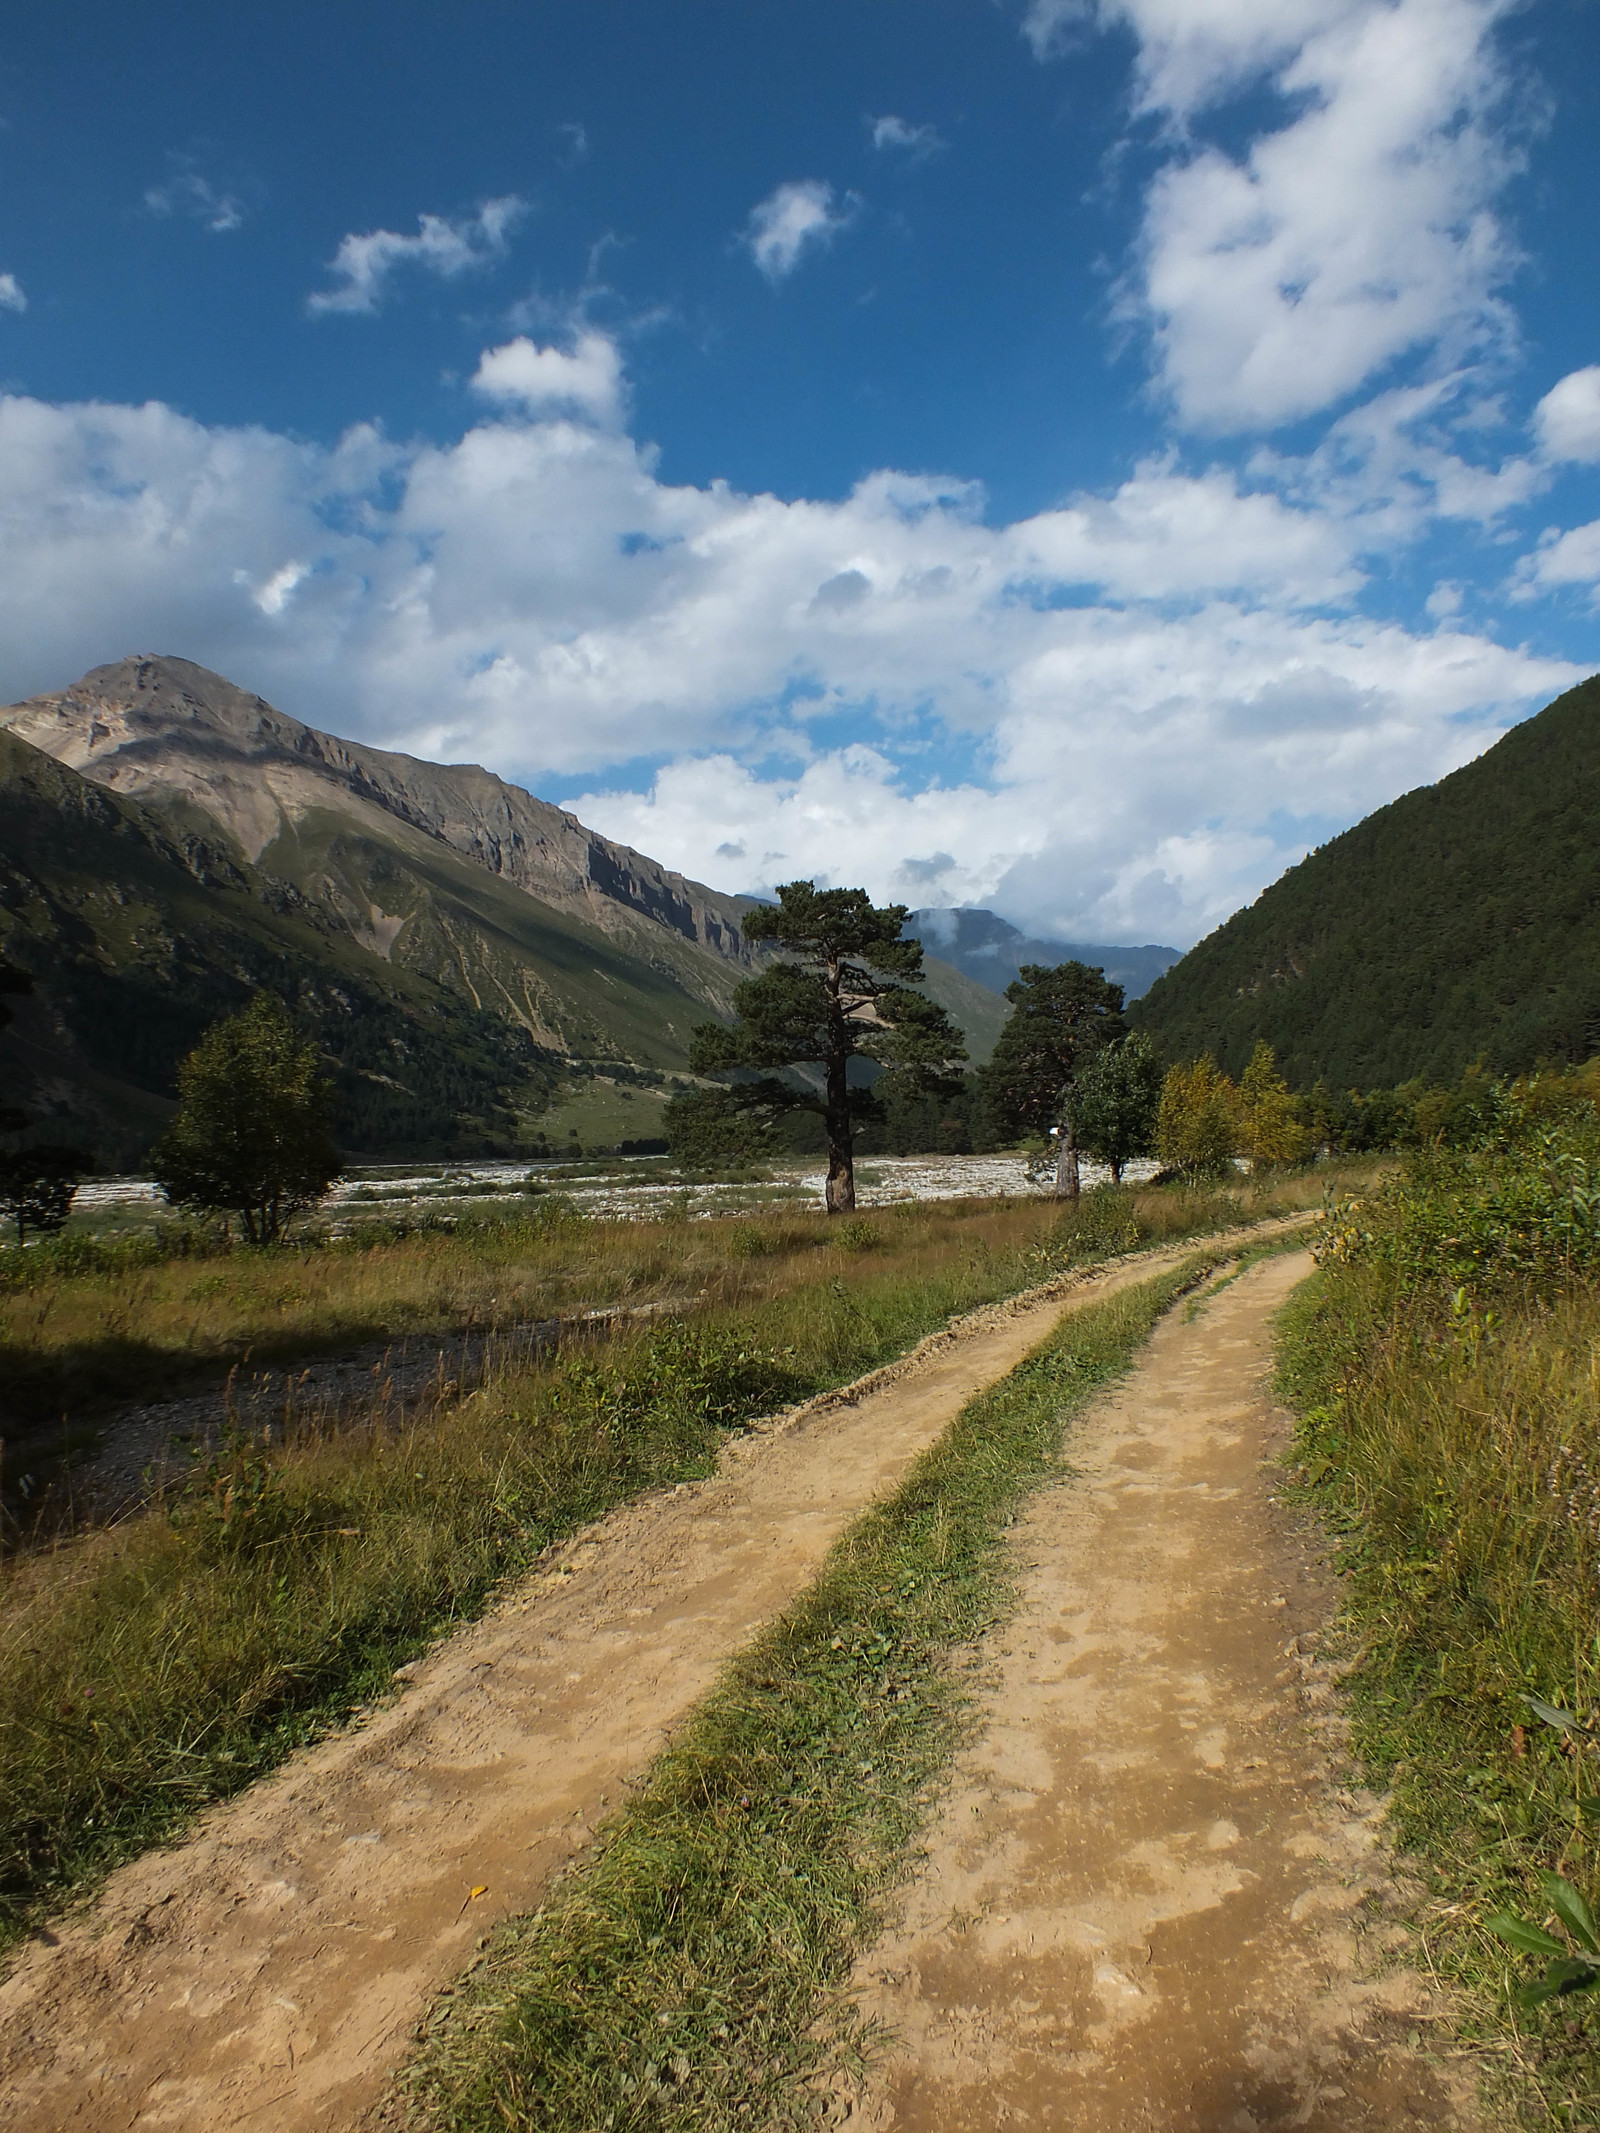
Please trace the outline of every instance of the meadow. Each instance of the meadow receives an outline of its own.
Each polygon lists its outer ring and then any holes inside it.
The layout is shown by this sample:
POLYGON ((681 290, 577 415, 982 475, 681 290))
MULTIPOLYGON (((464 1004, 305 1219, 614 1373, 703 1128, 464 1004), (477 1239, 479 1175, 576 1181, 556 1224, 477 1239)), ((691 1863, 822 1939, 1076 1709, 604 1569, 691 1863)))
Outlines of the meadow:
POLYGON ((841 1221, 789 1213, 719 1222, 587 1223, 535 1202, 523 1219, 255 1252, 160 1237, 29 1251, 5 1265, 4 1354, 14 1382, 106 1400, 118 1386, 168 1390, 174 1375, 220 1370, 245 1350, 283 1354, 477 1321, 500 1328, 602 1301, 682 1299, 682 1315, 531 1357, 509 1345, 468 1395, 451 1386, 397 1430, 385 1413, 213 1444, 198 1453, 186 1482, 134 1516, 88 1531, 14 1524, 0 1588, 0 1927, 13 1936, 119 1859, 175 1833, 201 1804, 231 1792, 387 1687, 394 1668, 471 1616, 546 1547, 639 1490, 708 1473, 728 1430, 887 1361, 954 1316, 1100 1257, 1319 1202, 1325 1179, 1313 1172, 1212 1194, 1169 1189, 1092 1193, 1072 1207, 1041 1200, 914 1204, 841 1221))
POLYGON ((1321 1268, 1285 1313, 1280 1384, 1299 1409, 1300 1487, 1330 1527, 1347 1587, 1342 1635, 1356 1749, 1373 1783, 1392 1790, 1391 1825, 1424 1874, 1433 1898, 1424 1914, 1424 1953, 1463 1997, 1468 2030, 1504 2072, 1506 2110, 1542 2124, 1594 2125, 1600 2106, 1595 1998, 1563 1992, 1537 2008, 1519 1999, 1543 1967, 1498 1936, 1488 1921, 1508 1911, 1563 1933, 1544 1877, 1558 1872, 1592 1900, 1600 1890, 1600 1305, 1600 1128, 1587 1105, 1552 1124, 1508 1106, 1474 1149, 1421 1151, 1402 1176, 1337 1208, 1320 1251, 1321 1268))

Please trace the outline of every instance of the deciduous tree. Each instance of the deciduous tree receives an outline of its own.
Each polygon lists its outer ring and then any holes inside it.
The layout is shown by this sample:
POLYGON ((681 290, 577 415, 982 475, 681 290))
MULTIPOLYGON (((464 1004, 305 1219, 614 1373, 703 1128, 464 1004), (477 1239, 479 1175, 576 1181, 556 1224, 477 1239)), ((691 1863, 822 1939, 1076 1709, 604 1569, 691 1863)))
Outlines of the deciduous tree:
POLYGON ((1189 1065, 1173 1066, 1164 1079, 1157 1120, 1156 1149, 1162 1163, 1192 1183, 1223 1175, 1239 1148, 1242 1128, 1240 1099, 1237 1087, 1208 1053, 1189 1065))
POLYGON ((1310 1136, 1301 1120, 1301 1106, 1278 1071, 1274 1049, 1262 1038, 1256 1045, 1239 1087, 1243 1123, 1242 1152, 1248 1155, 1254 1168, 1273 1168, 1302 1160, 1310 1147, 1310 1136))
POLYGON ((854 1136, 858 1123, 881 1112, 880 1097, 854 1063, 870 1063, 908 1088, 943 1091, 958 1085, 954 1069, 966 1055, 961 1033, 941 1007, 913 988, 922 976, 922 944, 901 937, 909 912, 904 905, 874 906, 863 889, 819 889, 809 880, 780 886, 777 905, 751 911, 744 927, 749 938, 773 942, 783 958, 734 991, 734 1027, 705 1023, 693 1033, 689 1066, 697 1074, 727 1075, 727 1106, 771 1117, 800 1108, 823 1118, 828 1156, 826 1203, 831 1213, 855 1207, 854 1136))
MULTIPOLYGON (((92 1165, 87 1152, 71 1145, 34 1145, 0 1156, 0 1214, 15 1224, 19 1244, 25 1243, 28 1232, 52 1234, 65 1226, 79 1182, 92 1165)), ((9 1127, 22 1116, 18 1113, 0 1114, 0 1121, 9 1127)))
POLYGON ((1127 1161, 1152 1153, 1163 1079, 1162 1067, 1152 1044, 1141 1032, 1132 1032, 1119 1043, 1105 1045, 1091 1055, 1076 1077, 1070 1101, 1077 1142, 1084 1152, 1109 1166, 1118 1184, 1127 1161))
POLYGON ((316 1045, 297 1034, 281 1002, 259 994, 246 1009, 213 1025, 179 1070, 180 1107, 172 1126, 151 1151, 152 1174, 172 1203, 195 1211, 237 1214, 252 1244, 277 1241, 291 1215, 318 1203, 340 1172, 341 1162, 330 1132, 332 1088, 316 1045))

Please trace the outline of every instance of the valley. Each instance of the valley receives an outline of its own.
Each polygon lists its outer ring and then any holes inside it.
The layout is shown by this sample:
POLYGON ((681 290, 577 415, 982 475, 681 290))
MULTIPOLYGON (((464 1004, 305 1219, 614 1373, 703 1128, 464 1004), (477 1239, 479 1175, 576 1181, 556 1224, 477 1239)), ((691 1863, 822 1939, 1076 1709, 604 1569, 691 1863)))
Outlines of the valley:
MULTIPOLYGON (((1582 1033, 1530 1061, 1528 1031, 1580 982, 1582 888, 1552 915, 1525 886, 1530 998, 1511 988, 1491 913, 1461 919, 1487 964, 1457 952, 1455 1007, 1363 1037, 1350 971, 1371 1014, 1404 958, 1355 954, 1343 839, 1186 957, 1034 939, 985 910, 926 910, 926 999, 966 1031, 970 1063, 859 1125, 851 1211, 825 1212, 826 1165, 802 1135, 688 1152, 683 1102, 730 1085, 690 1065, 695 1026, 736 1022, 747 979, 785 965, 746 931, 752 900, 719 898, 472 767, 439 768, 332 740, 183 661, 130 660, 0 714, 0 956, 29 975, 0 1038, 21 1133, 78 1132, 99 1157, 63 1225, 0 1250, 0 1886, 6 2125, 387 2126, 401 2133, 640 2125, 997 2126, 1045 2109, 1089 2133, 1108 2097, 1131 2124, 1479 2127, 1593 2092, 1586 2030, 1548 2026, 1537 2064, 1507 2064, 1508 1962, 1482 1951, 1549 1859, 1562 1793, 1517 1711, 1587 1712, 1589 1679, 1526 1630, 1516 1659, 1486 1616, 1439 1639, 1440 1585, 1395 1626, 1337 1535, 1391 1546, 1378 1503, 1338 1495, 1365 1459, 1366 1399, 1418 1400, 1404 1326, 1458 1360, 1464 1416, 1487 1367, 1531 1371, 1553 1444, 1494 1484, 1525 1523, 1391 1545, 1482 1548, 1478 1578, 1504 1579, 1503 1545, 1546 1550, 1551 1480, 1587 1507, 1582 1393, 1550 1359, 1589 1307, 1600 1111, 1582 1033), (254 989, 286 1003, 285 1037, 328 1066, 340 1143, 276 1243, 246 1247, 222 1202, 179 1210, 154 1182, 185 1056, 254 989), (1132 1137, 1105 1139, 1084 1110, 1074 1195, 1057 1197, 1057 1143, 1004 1093, 1027 1055, 1004 988, 1049 954, 1139 1072, 1132 1137), (1476 1798, 1526 1794, 1486 1868, 1413 1797, 1389 1747, 1397 1676, 1474 1666, 1476 1798), (1502 1073, 1449 1049, 1467 1002, 1502 1073), (1269 981, 1239 979, 1263 926, 1282 940, 1269 981)), ((1448 886, 1478 765, 1351 832, 1370 894, 1427 860, 1448 886)), ((1588 696, 1512 735, 1529 764, 1559 758, 1567 849, 1586 805, 1588 696)), ((1437 1795, 1458 1721, 1442 1713, 1405 1736, 1437 1795)), ((1560 1620, 1590 1575, 1581 1549, 1550 1590, 1560 1620)), ((1580 1825, 1558 1856, 1582 1877, 1590 1841, 1580 1825)))

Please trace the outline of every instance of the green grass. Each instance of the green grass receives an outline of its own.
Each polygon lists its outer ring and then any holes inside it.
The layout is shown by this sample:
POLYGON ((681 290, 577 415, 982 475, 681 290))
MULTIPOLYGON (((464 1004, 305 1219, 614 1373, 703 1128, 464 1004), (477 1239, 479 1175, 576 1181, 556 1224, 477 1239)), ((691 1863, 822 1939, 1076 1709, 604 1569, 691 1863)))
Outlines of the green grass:
POLYGON ((1332 1532, 1347 1579, 1343 1629, 1355 1752, 1376 1784, 1393 1788, 1392 1825, 1427 1881, 1426 1957, 1459 1993, 1465 2030, 1502 2076, 1504 2122, 1600 2126, 1600 2024, 1593 1996, 1567 1997, 1538 2012, 1521 2009, 1512 1995, 1538 1968, 1487 1931, 1485 1920, 1503 1908, 1544 1919, 1543 1871, 1560 1871, 1593 1897, 1600 1888, 1599 1826, 1577 1804, 1600 1787, 1600 1296, 1571 1272, 1571 1244, 1538 1177, 1516 1177, 1547 1160, 1537 1153, 1464 1160, 1453 1175, 1425 1175, 1353 1212, 1320 1274, 1293 1298, 1281 1319, 1280 1386, 1301 1412, 1297 1453, 1306 1489, 1332 1532), (1538 1720, 1529 1696, 1578 1715, 1575 1738, 1538 1720))
POLYGON ((599 1224, 416 1240, 359 1254, 251 1253, 74 1277, 12 1297, 13 1304, 89 1314, 106 1294, 150 1336, 175 1288, 224 1326, 276 1308, 283 1340, 376 1303, 438 1320, 485 1293, 533 1317, 546 1299, 700 1289, 702 1301, 680 1321, 529 1363, 510 1349, 467 1399, 447 1393, 398 1433, 383 1412, 328 1433, 316 1421, 285 1443, 230 1443, 173 1500, 111 1529, 20 1550, 0 1572, 0 1942, 15 1937, 118 1861, 176 1834, 199 1806, 235 1790, 380 1689, 396 1663, 472 1616, 544 1547, 643 1489, 708 1472, 724 1434, 782 1402, 844 1382, 901 1353, 951 1317, 1115 1250, 1221 1228, 1243 1212, 1231 1197, 1093 1194, 1071 1209, 1046 1203, 944 1203, 884 1210, 853 1230, 794 1215, 723 1224, 599 1224))
POLYGON ((639 1087, 626 1087, 597 1075, 593 1081, 575 1085, 564 1099, 539 1115, 533 1124, 557 1154, 569 1138, 575 1137, 582 1148, 612 1147, 624 1139, 659 1138, 663 1133, 664 1108, 670 1091, 639 1087))
POLYGON ((835 1547, 814 1586, 745 1650, 609 1831, 591 1865, 559 1888, 548 1908, 503 1928, 463 1988, 446 2003, 404 2084, 413 2124, 446 2133, 486 2133, 492 2128, 682 2133, 809 2122, 821 2074, 856 2062, 871 2040, 841 1993, 856 1955, 875 1938, 885 1894, 905 1878, 917 1833, 975 1714, 969 1648, 1014 1609, 1017 1592, 1005 1531, 1033 1491, 1064 1476, 1060 1447, 1072 1417, 1130 1362, 1159 1316, 1203 1261, 1078 1312, 1004 1380, 975 1399, 890 1498, 861 1517, 835 1547))

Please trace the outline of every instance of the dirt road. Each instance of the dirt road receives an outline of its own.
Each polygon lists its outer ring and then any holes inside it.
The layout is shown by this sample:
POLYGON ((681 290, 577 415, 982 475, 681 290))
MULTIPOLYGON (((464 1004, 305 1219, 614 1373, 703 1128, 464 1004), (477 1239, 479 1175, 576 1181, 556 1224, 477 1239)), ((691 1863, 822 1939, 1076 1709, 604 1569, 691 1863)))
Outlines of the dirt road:
POLYGON ((572 1856, 748 1634, 804 1588, 842 1527, 887 1489, 978 1389, 1011 1369, 1067 1309, 1177 1262, 1178 1250, 1123 1261, 1092 1282, 980 1316, 860 1401, 802 1415, 773 1433, 731 1443, 715 1478, 622 1509, 572 1546, 556 1569, 419 1664, 398 1703, 311 1751, 207 1818, 191 1841, 119 1871, 90 1915, 32 1943, 0 1992, 0 2125, 41 2133, 57 2129, 163 2128, 205 2133, 351 2127, 382 2087, 429 1996, 459 1973, 495 1917, 535 1905, 551 1871, 572 1856))
POLYGON ((898 1929, 860 1968, 861 1998, 901 2039, 856 2119, 895 2133, 1248 2133, 1477 2126, 1464 2086, 1416 2046, 1441 2011, 1422 1980, 1402 1967, 1372 1973, 1407 1942, 1393 1915, 1403 1901, 1374 1832, 1376 1802, 1330 1791, 1328 1760, 1338 1758, 1324 1675, 1307 1653, 1330 1608, 1326 1576, 1274 1503, 1269 1455, 1284 1433, 1266 1395, 1269 1316, 1309 1265, 1301 1254, 1268 1262, 1159 1327, 1136 1373, 1086 1417, 1068 1448, 1078 1480, 1041 1498, 1017 1532, 1026 1602, 1000 1645, 983 1734, 965 1760, 898 1929))

